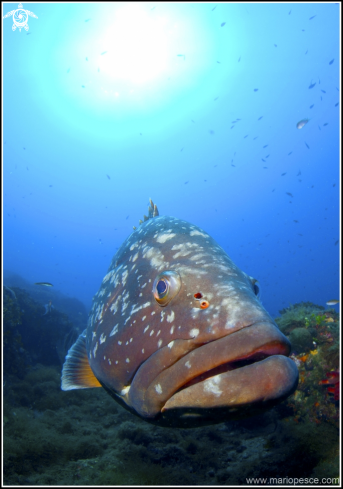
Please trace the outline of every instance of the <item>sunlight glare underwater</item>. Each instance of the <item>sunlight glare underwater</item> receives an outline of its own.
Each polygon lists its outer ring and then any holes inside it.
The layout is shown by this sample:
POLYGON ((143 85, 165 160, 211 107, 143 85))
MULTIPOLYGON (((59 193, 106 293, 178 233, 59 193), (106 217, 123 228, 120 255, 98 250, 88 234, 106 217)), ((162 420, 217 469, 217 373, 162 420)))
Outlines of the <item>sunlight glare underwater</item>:
POLYGON ((104 17, 102 22, 93 18, 92 30, 87 28, 90 22, 82 34, 70 40, 65 49, 77 56, 77 67, 70 61, 72 68, 69 74, 62 82, 66 93, 81 110, 96 111, 99 115, 99 110, 106 112, 114 107, 125 116, 137 114, 143 111, 160 110, 173 103, 179 96, 189 92, 208 75, 210 68, 208 60, 214 57, 209 55, 215 48, 202 14, 188 10, 181 16, 167 6, 159 13, 147 10, 146 6, 137 3, 118 6, 104 17))

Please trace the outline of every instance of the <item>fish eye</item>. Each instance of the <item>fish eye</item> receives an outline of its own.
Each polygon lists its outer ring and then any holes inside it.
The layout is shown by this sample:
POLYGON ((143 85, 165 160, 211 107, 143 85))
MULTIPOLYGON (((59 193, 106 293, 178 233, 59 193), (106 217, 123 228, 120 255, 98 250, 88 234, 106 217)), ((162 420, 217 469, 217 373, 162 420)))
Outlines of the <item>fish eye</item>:
POLYGON ((157 276, 154 281, 153 286, 153 291, 154 297, 156 301, 159 305, 163 307, 170 303, 170 302, 178 293, 181 287, 181 279, 177 271, 164 271, 157 276))

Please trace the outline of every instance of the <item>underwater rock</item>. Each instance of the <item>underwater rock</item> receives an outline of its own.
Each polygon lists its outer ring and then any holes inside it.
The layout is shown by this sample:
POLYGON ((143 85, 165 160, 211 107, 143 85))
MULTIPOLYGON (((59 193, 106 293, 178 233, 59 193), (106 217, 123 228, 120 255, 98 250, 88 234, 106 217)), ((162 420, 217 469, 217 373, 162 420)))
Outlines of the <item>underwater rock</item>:
POLYGON ((294 329, 293 329, 289 336, 289 340, 291 341, 292 346, 292 350, 296 351, 297 353, 310 351, 313 346, 312 338, 310 333, 309 332, 306 328, 296 328, 294 329))

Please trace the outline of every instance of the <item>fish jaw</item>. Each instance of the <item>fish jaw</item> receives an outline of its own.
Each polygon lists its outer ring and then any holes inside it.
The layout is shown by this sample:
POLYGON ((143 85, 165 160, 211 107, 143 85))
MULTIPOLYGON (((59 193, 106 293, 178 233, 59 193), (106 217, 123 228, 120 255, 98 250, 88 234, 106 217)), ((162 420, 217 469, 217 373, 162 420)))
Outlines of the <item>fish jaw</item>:
POLYGON ((272 322, 260 322, 205 344, 201 345, 182 340, 176 341, 152 355, 138 370, 127 394, 126 403, 144 418, 151 421, 158 420, 159 424, 186 426, 191 418, 199 422, 199 417, 206 419, 208 423, 219 422, 218 410, 227 419, 248 415, 252 412, 266 409, 287 397, 296 389, 298 382, 298 371, 293 361, 286 357, 290 352, 290 343, 272 322))
POLYGON ((256 363, 231 371, 216 375, 178 392, 168 400, 162 409, 162 416, 163 420, 161 424, 187 427, 191 427, 194 423, 199 424, 199 418, 203 419, 201 424, 211 424, 225 420, 236 419, 263 413, 286 398, 295 391, 298 384, 298 371, 294 361, 282 355, 274 355, 256 363))

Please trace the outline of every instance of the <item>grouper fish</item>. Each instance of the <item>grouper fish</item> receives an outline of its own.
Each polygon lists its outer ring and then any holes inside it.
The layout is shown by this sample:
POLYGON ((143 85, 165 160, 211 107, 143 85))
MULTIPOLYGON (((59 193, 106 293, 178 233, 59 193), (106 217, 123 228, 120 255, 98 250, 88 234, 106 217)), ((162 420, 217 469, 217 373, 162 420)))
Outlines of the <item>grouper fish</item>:
POLYGON ((190 427, 211 424, 261 413, 283 400, 295 391, 298 383, 298 370, 293 360, 288 358, 292 346, 263 307, 259 299, 257 282, 237 267, 222 248, 201 228, 174 217, 160 216, 156 205, 150 200, 149 213, 116 253, 97 293, 89 317, 87 327, 68 352, 62 371, 62 389, 67 390, 102 386, 116 400, 127 409, 147 421, 161 426, 190 427))

